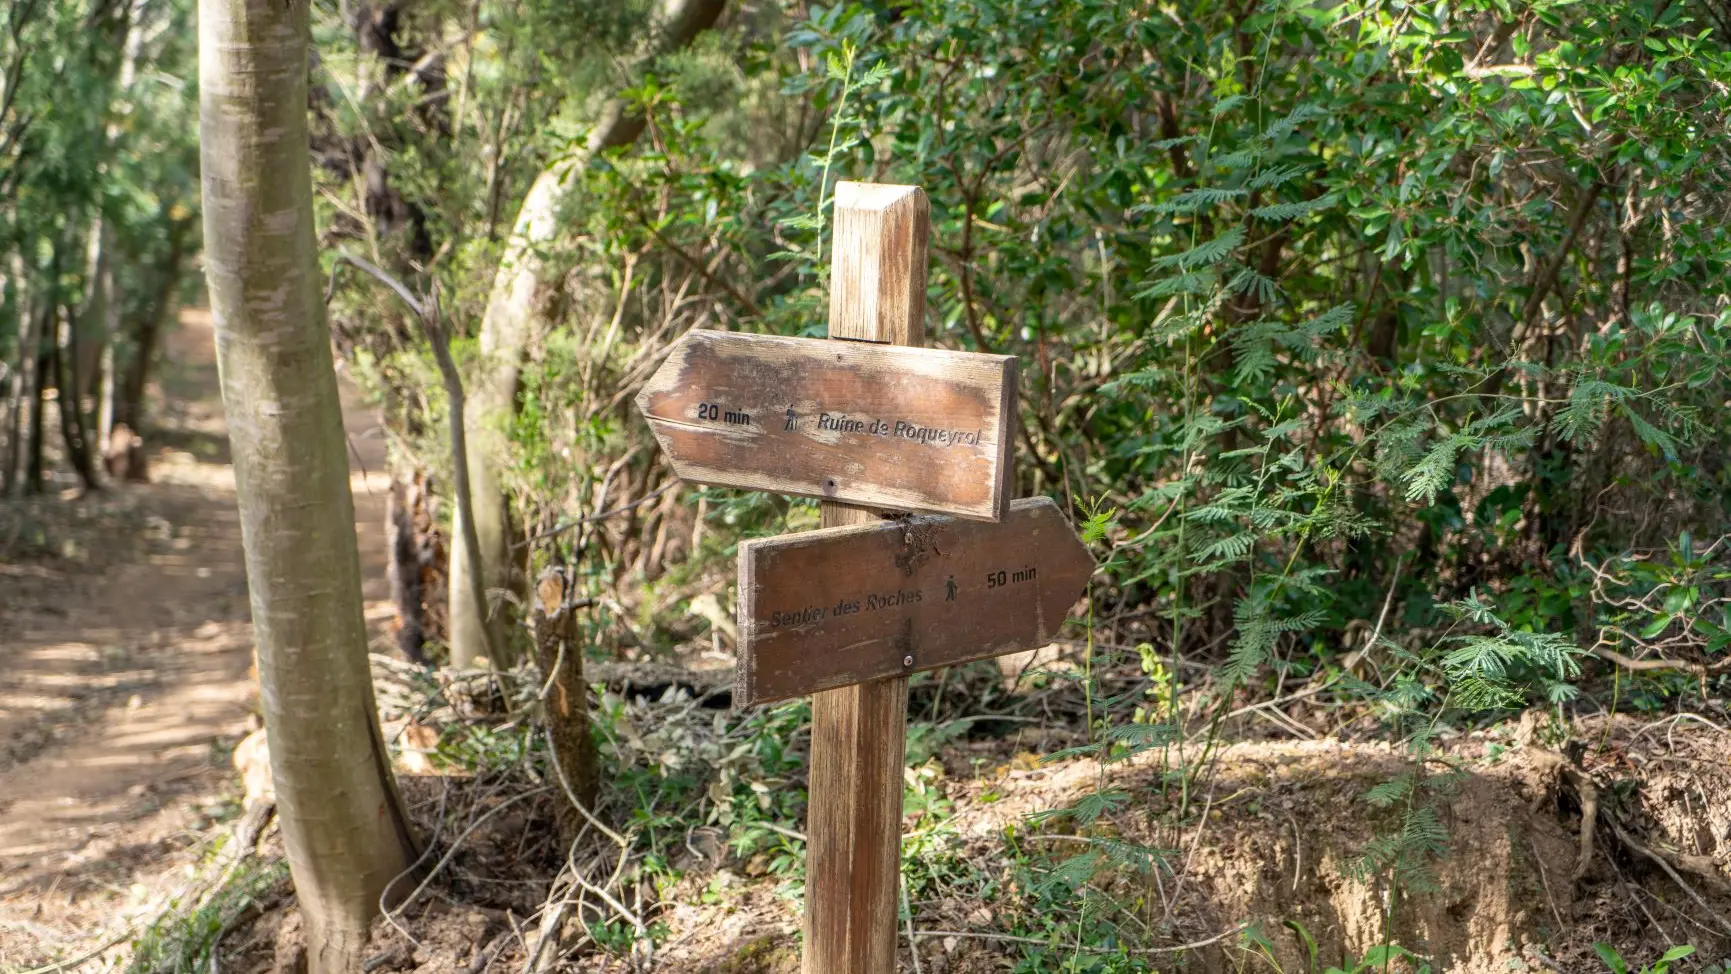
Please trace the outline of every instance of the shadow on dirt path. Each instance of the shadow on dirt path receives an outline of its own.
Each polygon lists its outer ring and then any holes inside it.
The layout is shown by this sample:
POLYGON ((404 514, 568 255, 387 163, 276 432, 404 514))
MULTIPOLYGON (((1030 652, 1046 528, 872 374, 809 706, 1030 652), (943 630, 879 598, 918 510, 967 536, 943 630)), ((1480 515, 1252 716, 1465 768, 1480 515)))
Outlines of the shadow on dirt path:
MULTIPOLYGON (((0 969, 57 955, 99 933, 114 935, 172 891, 178 869, 197 858, 203 825, 236 812, 229 754, 255 718, 252 638, 243 553, 208 311, 190 308, 169 340, 155 411, 160 429, 152 436, 152 484, 118 487, 88 499, 43 498, 35 506, 92 504, 116 513, 114 531, 88 539, 104 567, 85 572, 32 565, 0 565, 0 969)), ((342 384, 369 623, 378 646, 389 611, 383 529, 388 484, 382 430, 350 383, 342 384)))

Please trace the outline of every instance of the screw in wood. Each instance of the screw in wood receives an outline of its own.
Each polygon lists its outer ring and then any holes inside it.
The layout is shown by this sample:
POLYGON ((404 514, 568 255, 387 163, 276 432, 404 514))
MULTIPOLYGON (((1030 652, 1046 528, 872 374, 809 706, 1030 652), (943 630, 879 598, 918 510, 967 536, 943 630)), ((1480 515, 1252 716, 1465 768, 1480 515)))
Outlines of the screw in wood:
POLYGON ((903 657, 903 667, 912 667, 914 663, 914 659, 910 654, 903 657))

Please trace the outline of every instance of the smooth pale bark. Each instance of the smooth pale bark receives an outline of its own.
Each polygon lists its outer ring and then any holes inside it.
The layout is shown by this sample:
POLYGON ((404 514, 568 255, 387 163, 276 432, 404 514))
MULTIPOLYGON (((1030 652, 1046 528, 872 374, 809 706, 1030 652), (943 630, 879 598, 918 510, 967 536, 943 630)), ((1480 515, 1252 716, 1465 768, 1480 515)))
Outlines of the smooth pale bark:
MULTIPOLYGON (((605 105, 585 147, 539 175, 524 199, 492 286, 479 338, 480 357, 469 385, 464 418, 469 440, 469 480, 485 591, 511 589, 513 578, 508 502, 498 475, 509 450, 508 424, 516 409, 523 356, 537 334, 547 325, 543 312, 548 288, 541 252, 552 243, 558 229, 558 216, 592 156, 601 151, 631 144, 643 130, 646 121, 617 98, 605 105)), ((504 666, 512 661, 505 616, 472 598, 464 529, 454 525, 449 575, 449 631, 452 662, 471 666, 491 642, 507 658, 493 661, 504 666)), ((725 5, 724 0, 666 0, 644 50, 647 58, 682 48, 717 21, 725 5)))
MULTIPOLYGON (((99 237, 102 254, 100 276, 96 284, 102 296, 100 351, 97 359, 98 381, 95 432, 98 454, 105 459, 110 455, 112 430, 115 422, 117 385, 115 345, 118 339, 121 300, 114 287, 115 237, 112 226, 106 226, 99 237)), ((134 83, 142 33, 136 26, 142 15, 145 0, 137 0, 128 7, 128 14, 121 29, 123 53, 118 76, 118 91, 124 97, 134 83)), ((104 158, 109 157, 121 131, 119 119, 111 116, 105 131, 104 158)))
POLYGON ((307 123, 308 0, 201 0, 199 8, 202 171, 207 274, 239 501, 270 761, 288 858, 306 928, 310 974, 345 974, 361 970, 368 928, 384 891, 413 862, 415 847, 378 728, 368 664, 347 458, 315 249, 307 123))
POLYGON ((120 301, 114 291, 113 263, 110 242, 104 241, 105 258, 102 265, 103 280, 100 285, 105 295, 103 307, 101 349, 97 364, 98 375, 96 430, 97 451, 99 456, 105 457, 109 455, 114 422, 116 397, 115 346, 119 329, 120 301))

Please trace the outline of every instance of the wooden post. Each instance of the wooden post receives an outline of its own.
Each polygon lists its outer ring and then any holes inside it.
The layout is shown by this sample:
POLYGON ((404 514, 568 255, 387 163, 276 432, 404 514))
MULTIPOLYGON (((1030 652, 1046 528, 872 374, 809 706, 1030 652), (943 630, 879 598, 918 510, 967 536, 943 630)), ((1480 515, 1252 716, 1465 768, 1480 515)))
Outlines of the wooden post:
MULTIPOLYGON (((900 837, 908 682, 905 675, 815 693, 809 785, 805 974, 892 974, 895 968, 900 837)), ((923 345, 929 203, 919 187, 841 182, 835 190, 829 338, 908 345, 923 345)), ((823 527, 868 523, 878 516, 870 509, 825 502, 820 509, 823 527)))

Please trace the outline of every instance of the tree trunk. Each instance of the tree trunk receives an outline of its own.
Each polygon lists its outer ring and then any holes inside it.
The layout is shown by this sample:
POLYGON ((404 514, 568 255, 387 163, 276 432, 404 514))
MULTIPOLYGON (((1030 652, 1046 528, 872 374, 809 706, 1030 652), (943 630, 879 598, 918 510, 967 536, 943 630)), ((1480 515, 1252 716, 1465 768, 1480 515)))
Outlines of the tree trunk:
MULTIPOLYGON (((11 358, 0 358, 0 423, 0 498, 8 493, 12 464, 8 461, 15 438, 12 434, 12 420, 18 405, 14 391, 15 372, 11 358)), ((22 318, 16 309, 16 295, 17 263, 9 260, 0 271, 0 316, 11 315, 14 319, 13 341, 21 346, 24 336, 22 318)), ((4 84, 0 83, 0 94, 4 84)))
POLYGON ((15 310, 17 345, 7 376, 6 450, 0 457, 0 485, 7 496, 17 497, 23 493, 25 478, 23 442, 31 426, 29 411, 34 400, 35 344, 34 318, 29 303, 30 297, 26 274, 27 266, 21 252, 13 252, 8 273, 12 280, 12 305, 15 310))
POLYGON ((125 424, 135 431, 142 433, 145 421, 143 402, 159 336, 164 322, 175 311, 174 296, 183 272, 189 223, 174 224, 170 231, 171 249, 163 268, 157 291, 146 312, 139 318, 133 338, 134 353, 121 385, 120 399, 116 407, 116 422, 125 424))
MULTIPOLYGON (((48 356, 37 351, 31 372, 35 372, 36 380, 29 387, 29 429, 24 430, 24 476, 17 486, 17 498, 29 493, 42 493, 42 485, 47 473, 42 461, 43 431, 42 427, 43 399, 42 389, 43 379, 48 373, 48 356)), ((49 322, 39 317, 36 321, 36 343, 42 343, 42 333, 49 322)))
POLYGON ((386 537, 390 556, 387 577, 396 611, 398 649, 407 661, 426 665, 421 556, 422 547, 418 541, 409 491, 419 492, 419 484, 393 477, 387 498, 386 537))
MULTIPOLYGON (((593 154, 632 143, 646 124, 623 99, 616 99, 607 104, 585 148, 540 174, 526 195, 494 279, 479 338, 480 358, 469 386, 464 418, 470 444, 468 465, 484 590, 509 589, 513 581, 508 502, 497 473, 509 449, 506 421, 515 413, 523 355, 545 323, 542 311, 547 295, 540 252, 553 240, 566 199, 593 154)), ((490 642, 507 658, 511 653, 503 607, 496 613, 473 599, 463 526, 454 524, 449 576, 451 662, 460 666, 472 664, 490 642)), ((665 0, 645 53, 651 57, 682 48, 715 23, 725 5, 724 0, 665 0)))
POLYGON ((589 723, 582 647, 576 636, 575 613, 580 606, 573 600, 569 581, 561 570, 551 568, 538 579, 535 602, 532 611, 536 656, 544 681, 544 717, 550 739, 555 774, 566 800, 558 804, 557 825, 566 844, 575 840, 583 824, 583 815, 572 803, 582 803, 585 808, 593 808, 598 788, 598 759, 589 723))
MULTIPOLYGON (((27 403, 28 427, 23 438, 23 476, 16 486, 15 496, 42 493, 45 476, 43 451, 44 445, 44 378, 46 374, 47 356, 37 352, 33 357, 32 371, 34 378, 29 391, 27 403)), ((47 321, 39 316, 33 344, 38 346, 47 321)))
POLYGON ((306 929, 310 974, 352 974, 362 968, 368 929, 382 898, 407 892, 407 882, 394 882, 414 861, 416 848, 380 733, 369 671, 347 457, 315 248, 307 120, 309 0, 200 0, 201 151, 207 272, 242 525, 266 729, 285 845, 306 929))
POLYGON ((103 243, 104 258, 101 264, 101 279, 99 286, 103 294, 100 351, 97 364, 98 374, 95 436, 98 455, 106 458, 110 452, 110 438, 114 423, 116 399, 115 346, 119 330, 119 316, 120 302, 114 291, 114 283, 112 244, 113 233, 110 227, 103 243))
POLYGON ((80 401, 92 395, 97 377, 101 350, 100 335, 106 316, 107 296, 105 285, 108 278, 107 268, 109 255, 106 244, 107 224, 99 212, 92 220, 86 236, 86 253, 83 279, 84 295, 73 315, 72 342, 79 356, 71 369, 80 381, 78 387, 80 401))
POLYGON ((57 403, 61 429, 69 460, 87 490, 96 491, 102 488, 82 403, 77 317, 75 309, 66 307, 58 325, 58 338, 53 351, 54 379, 58 395, 57 403))
MULTIPOLYGON (((106 460, 110 455, 116 403, 115 346, 119 333, 120 300, 114 289, 115 235, 112 224, 98 216, 94 245, 100 247, 97 276, 91 282, 92 293, 100 297, 92 316, 101 318, 88 331, 97 331, 99 335, 94 365, 97 380, 95 425, 93 434, 98 454, 106 460)), ((133 29, 142 6, 141 0, 128 3, 119 28, 119 46, 123 51, 118 70, 117 85, 109 90, 109 108, 116 92, 124 93, 131 87, 135 78, 141 31, 133 29)), ((103 156, 109 158, 121 132, 120 119, 111 115, 104 132, 103 156)))
POLYGON ((32 379, 28 394, 28 426, 22 442, 24 475, 17 491, 18 495, 42 493, 46 480, 45 453, 45 391, 52 381, 54 358, 52 351, 56 338, 54 331, 58 311, 56 283, 60 278, 61 248, 57 245, 51 249, 50 261, 42 280, 42 294, 36 299, 33 314, 32 340, 29 349, 32 379))

